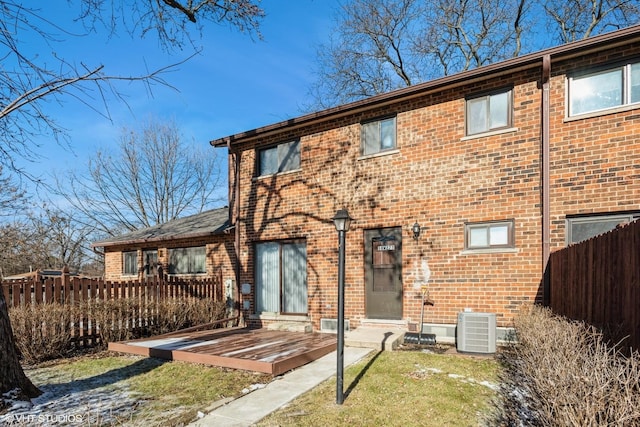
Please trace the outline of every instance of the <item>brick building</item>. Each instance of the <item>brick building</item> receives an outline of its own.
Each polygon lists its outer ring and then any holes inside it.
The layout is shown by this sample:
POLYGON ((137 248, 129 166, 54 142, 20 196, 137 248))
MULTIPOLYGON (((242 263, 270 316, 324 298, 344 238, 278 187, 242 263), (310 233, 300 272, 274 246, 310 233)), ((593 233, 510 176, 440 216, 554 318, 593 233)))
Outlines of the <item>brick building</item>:
POLYGON ((316 330, 337 316, 337 236, 332 219, 338 209, 346 209, 354 220, 346 237, 346 288, 345 317, 352 326, 382 324, 411 329, 420 321, 424 291, 435 304, 424 311, 425 330, 452 338, 458 313, 465 310, 495 313, 499 327, 509 327, 521 303, 544 300, 544 271, 549 252, 600 233, 640 215, 640 26, 630 28, 531 54, 211 141, 212 146, 229 148, 230 215, 235 276, 247 318, 256 326, 278 321, 310 322, 316 330))
POLYGON ((114 281, 142 279, 160 274, 184 277, 210 277, 221 271, 223 277, 232 278, 235 274, 232 266, 233 248, 233 238, 228 231, 229 209, 225 207, 178 219, 93 243, 93 248, 103 248, 105 265, 105 279, 114 281))

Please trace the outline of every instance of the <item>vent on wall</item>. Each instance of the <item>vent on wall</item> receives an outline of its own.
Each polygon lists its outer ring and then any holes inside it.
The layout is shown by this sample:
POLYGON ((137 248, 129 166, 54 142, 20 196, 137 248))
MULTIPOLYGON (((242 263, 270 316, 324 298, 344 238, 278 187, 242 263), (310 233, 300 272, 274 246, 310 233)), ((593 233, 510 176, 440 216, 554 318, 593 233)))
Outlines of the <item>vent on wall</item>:
POLYGON ((461 352, 482 353, 496 353, 496 315, 491 313, 462 312, 458 314, 458 320, 456 337, 457 345, 457 350, 461 352))
MULTIPOLYGON (((323 318, 325 319, 321 319, 320 331, 324 332, 337 332, 337 319, 329 319, 323 318)), ((349 320, 345 319, 344 327, 345 331, 349 331, 349 320)))

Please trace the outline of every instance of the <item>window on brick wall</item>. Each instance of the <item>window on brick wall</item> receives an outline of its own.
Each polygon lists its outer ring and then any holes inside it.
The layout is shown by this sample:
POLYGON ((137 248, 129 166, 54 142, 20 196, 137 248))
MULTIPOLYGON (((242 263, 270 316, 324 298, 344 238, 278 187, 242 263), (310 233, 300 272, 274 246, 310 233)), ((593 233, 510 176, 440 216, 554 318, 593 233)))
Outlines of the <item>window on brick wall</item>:
POLYGON ((123 261, 122 263, 123 267, 123 275, 138 275, 138 266, 137 251, 128 251, 122 253, 123 261))
POLYGON ((614 67, 575 75, 568 78, 569 116, 577 115, 604 110, 640 102, 640 63, 630 63, 614 67))
POLYGON ((362 154, 367 155, 374 154, 382 151, 394 149, 396 148, 396 118, 392 117, 361 124, 362 154))
POLYGON ((258 176, 270 175, 278 173, 300 169, 300 142, 296 140, 279 144, 275 146, 264 148, 258 150, 258 176))
POLYGON ((255 266, 256 300, 256 313, 270 312, 294 314, 307 314, 307 265, 306 243, 302 241, 288 241, 284 242, 269 242, 256 244, 255 266))
POLYGON ((170 249, 168 252, 169 258, 169 274, 202 274, 206 273, 206 250, 205 246, 198 246, 200 247, 177 248, 170 249))
POLYGON ((508 220, 506 221, 498 221, 471 223, 465 224, 465 249, 486 249, 515 248, 514 227, 514 220, 508 220))
POLYGON ((512 127, 512 90, 508 89, 467 98, 466 103, 466 135, 472 135, 512 127))
POLYGON ((574 217, 567 217, 566 221, 567 225, 566 242, 568 244, 577 243, 591 238, 615 229, 619 225, 631 222, 640 218, 640 212, 631 213, 590 216, 574 217))

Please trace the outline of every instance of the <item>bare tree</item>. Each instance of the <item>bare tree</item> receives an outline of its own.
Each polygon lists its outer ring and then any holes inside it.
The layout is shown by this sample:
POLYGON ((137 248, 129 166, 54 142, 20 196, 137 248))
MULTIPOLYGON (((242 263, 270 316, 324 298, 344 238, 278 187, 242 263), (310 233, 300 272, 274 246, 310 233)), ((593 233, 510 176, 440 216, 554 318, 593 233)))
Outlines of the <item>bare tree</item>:
POLYGON ((422 15, 429 18, 428 23, 421 28, 413 45, 416 52, 427 58, 432 58, 437 74, 428 77, 437 77, 477 67, 518 55, 521 49, 524 20, 527 10, 527 0, 508 1, 496 0, 437 0, 425 4, 422 10, 422 15))
POLYGON ((25 192, 12 176, 5 174, 2 166, 0 163, 0 217, 4 217, 12 215, 24 208, 26 204, 26 199, 25 192))
POLYGON ((543 2, 545 12, 550 19, 548 26, 552 34, 555 34, 556 39, 562 43, 566 43, 589 37, 596 34, 619 29, 632 24, 638 23, 640 16, 640 4, 633 0, 552 0, 543 2))
MULTIPOLYGON (((66 133, 45 110, 45 104, 53 102, 62 104, 69 99, 78 100, 99 114, 110 117, 108 100, 112 98, 127 104, 116 83, 136 81, 145 84, 151 94, 154 85, 171 86, 162 76, 177 63, 138 75, 111 75, 104 64, 90 64, 41 52, 31 54, 23 41, 25 34, 37 35, 44 46, 53 46, 61 41, 59 34, 69 37, 74 37, 63 30, 65 24, 57 24, 40 15, 38 9, 9 1, 0 0, 0 120, 0 164, 25 176, 27 172, 16 167, 15 158, 38 158, 37 147, 33 141, 37 135, 47 135, 64 146, 66 133)), ((251 34, 258 32, 259 21, 265 14, 252 0, 205 0, 197 2, 143 0, 114 2, 103 0, 78 0, 80 17, 87 26, 89 31, 95 31, 98 23, 105 24, 112 33, 122 28, 117 25, 124 23, 125 29, 133 36, 144 36, 154 32, 163 48, 181 48, 186 40, 193 40, 188 25, 192 24, 198 31, 206 23, 227 23, 251 34)))
POLYGON ((113 235, 166 222, 186 214, 197 213, 221 200, 216 192, 220 190, 221 178, 215 155, 185 143, 176 124, 172 122, 161 123, 150 119, 139 131, 124 129, 120 138, 118 151, 114 153, 98 151, 90 162, 86 172, 69 173, 69 181, 61 181, 58 185, 59 191, 76 211, 81 213, 86 224, 91 224, 104 235, 113 235))
POLYGON ((17 220, 10 223, 5 223, 0 226, 0 272, 2 277, 30 271, 34 266, 42 265, 41 248, 31 234, 31 230, 27 221, 21 220, 17 220))
MULTIPOLYGON (((25 374, 21 366, 9 318, 8 310, 5 300, 3 292, 0 292, 0 390, 3 394, 11 392, 14 398, 22 400, 37 396, 41 394, 40 390, 36 387, 33 384, 25 374)), ((0 398, 0 411, 4 408, 5 404, 0 398)))
POLYGON ((89 242, 87 237, 92 230, 88 227, 81 227, 74 221, 72 216, 57 209, 45 209, 38 214, 30 213, 25 217, 0 225, 0 277, 28 272, 37 269, 60 269, 66 265, 74 271, 79 271, 85 262, 89 260, 89 242))
POLYGON ((355 0, 342 5, 342 13, 333 31, 329 43, 320 45, 317 49, 318 81, 311 89, 315 103, 312 108, 324 108, 371 96, 421 81, 424 77, 423 61, 420 56, 416 56, 411 48, 411 41, 416 32, 415 25, 420 19, 420 0, 355 0))
POLYGON ((73 208, 68 212, 55 208, 45 208, 43 212, 30 218, 30 225, 32 244, 31 253, 39 255, 38 263, 33 263, 39 268, 61 269, 66 266, 73 271, 79 271, 88 257, 90 243, 87 238, 94 230, 90 227, 80 224, 74 219, 77 214, 73 208))
POLYGON ((265 15, 264 11, 258 6, 259 0, 140 0, 136 1, 120 0, 80 0, 81 17, 89 30, 95 30, 96 26, 101 25, 113 32, 121 30, 120 24, 133 36, 155 36, 162 47, 170 49, 182 49, 186 43, 193 45, 196 38, 191 36, 193 28, 200 36, 205 24, 227 24, 251 36, 255 35, 261 38, 259 26, 261 20, 265 15))
MULTIPOLYGON (((120 81, 140 81, 151 89, 154 84, 169 85, 162 77, 166 68, 139 75, 124 76, 108 74, 105 64, 90 64, 41 52, 30 54, 23 35, 27 33, 39 36, 43 45, 51 46, 59 42, 58 33, 72 36, 64 31, 65 23, 55 23, 39 13, 37 7, 8 0, 0 0, 0 113, 0 165, 28 177, 26 171, 20 171, 15 162, 17 158, 37 157, 37 148, 34 144, 34 136, 47 135, 60 143, 64 142, 65 132, 52 117, 46 114, 44 106, 46 102, 62 103, 69 99, 75 99, 101 114, 109 116, 108 99, 113 98, 125 101, 116 85, 120 81)), ((202 25, 210 23, 225 23, 244 31, 255 33, 264 13, 257 5, 258 0, 203 0, 199 1, 161 0, 110 1, 102 0, 76 0, 81 8, 80 17, 90 30, 96 29, 98 23, 105 24, 111 32, 120 32, 122 23, 130 34, 142 36, 155 32, 161 46, 181 48, 185 40, 194 40, 190 35, 190 28, 202 29, 202 25)), ((0 292, 0 395, 15 389, 19 398, 28 398, 40 393, 24 374, 19 362, 3 292, 0 292)), ((4 404, 0 398, 0 411, 4 404)))
POLYGON ((326 108, 376 95, 397 88, 410 85, 492 63, 551 46, 559 41, 565 43, 637 23, 640 16, 638 2, 627 0, 512 0, 434 0, 429 2, 418 0, 353 0, 344 4, 338 12, 330 43, 318 46, 317 79, 309 90, 311 101, 307 109, 326 108))
MULTIPOLYGON (((11 326, 4 296, 4 291, 0 286, 0 395, 9 392, 15 393, 14 398, 25 399, 39 395, 41 393, 26 376, 20 364, 11 326)), ((23 203, 24 193, 14 184, 12 178, 2 175, 2 168, 0 165, 0 217, 20 209, 18 205, 23 203)), ((3 256, 7 247, 5 243, 14 241, 15 236, 10 236, 6 240, 5 226, 1 226, 0 231, 0 284, 2 278, 3 256)), ((3 401, 0 397, 0 414, 4 406, 3 401)))

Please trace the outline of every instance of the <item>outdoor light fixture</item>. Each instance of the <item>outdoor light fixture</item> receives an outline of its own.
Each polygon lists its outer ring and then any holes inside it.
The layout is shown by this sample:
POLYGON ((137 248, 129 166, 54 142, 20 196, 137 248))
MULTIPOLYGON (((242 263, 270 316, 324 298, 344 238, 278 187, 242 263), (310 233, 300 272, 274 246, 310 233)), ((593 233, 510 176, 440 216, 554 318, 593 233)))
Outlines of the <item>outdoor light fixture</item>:
POLYGON ((345 232, 349 231, 350 223, 352 219, 349 215, 347 210, 343 209, 339 209, 336 213, 333 219, 334 224, 338 232, 344 231, 345 232))
POLYGON ((421 229, 420 225, 416 222, 412 227, 413 237, 413 239, 417 240, 420 234, 421 230, 421 229))
POLYGON ((336 213, 333 219, 339 238, 338 280, 338 306, 337 339, 337 358, 336 403, 341 405, 344 401, 343 388, 344 349, 344 325, 345 273, 345 234, 349 230, 351 219, 346 209, 339 209, 336 213))

